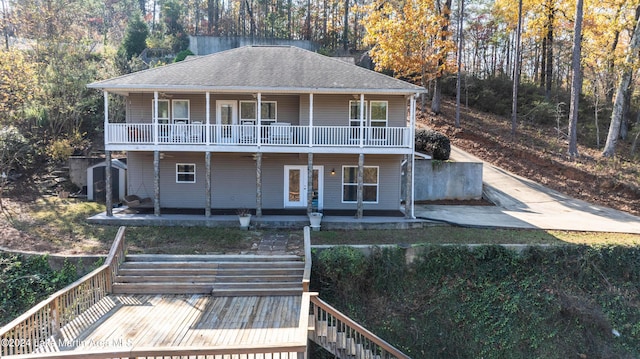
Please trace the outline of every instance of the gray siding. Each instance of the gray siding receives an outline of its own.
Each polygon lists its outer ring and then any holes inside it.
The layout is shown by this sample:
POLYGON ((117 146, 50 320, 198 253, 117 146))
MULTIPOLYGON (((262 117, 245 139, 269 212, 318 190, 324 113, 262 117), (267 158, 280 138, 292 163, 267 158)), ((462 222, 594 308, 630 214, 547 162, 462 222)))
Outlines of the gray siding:
MULTIPOLYGON (((349 123, 349 102, 353 100, 359 100, 359 95, 314 95, 313 113, 314 119, 314 125, 337 126, 347 126, 349 123)), ((365 101, 388 101, 388 127, 403 127, 407 126, 408 113, 407 112, 407 101, 404 96, 399 96, 365 96, 365 101)), ((300 123, 307 126, 309 122, 309 95, 300 95, 300 123)))
MULTIPOLYGON (((204 208, 206 191, 204 153, 167 152, 160 163, 161 206, 175 208, 204 208), (176 183, 175 178, 176 163, 196 163, 196 184, 176 183)), ((255 162, 250 154, 212 153, 212 208, 256 208, 256 173, 255 162)), ((400 205, 402 155, 365 155, 365 166, 379 166, 378 204, 365 204, 365 209, 398 209, 400 205)), ((264 154, 262 175, 263 183, 263 208, 284 208, 284 165, 307 165, 307 155, 289 154, 264 154)), ((342 203, 342 165, 357 165, 358 155, 325 155, 315 154, 314 165, 323 165, 324 189, 324 209, 356 209, 356 203, 342 203), (335 169, 335 175, 331 175, 331 169, 335 169)), ((153 154, 148 152, 129 152, 128 193, 148 197, 153 197, 153 154)))
MULTIPOLYGON (((359 96, 343 95, 314 95, 314 124, 329 126, 347 126, 349 117, 349 100, 358 100, 359 96)), ((279 122, 286 122, 296 125, 309 125, 309 95, 279 95, 263 94, 262 101, 277 101, 277 118, 279 122)), ((127 121, 137 123, 150 123, 152 119, 153 93, 134 93, 129 95, 127 103, 127 121)), ((404 96, 365 96, 365 101, 377 100, 388 101, 388 127, 403 127, 407 125, 407 102, 404 96)), ((205 94, 172 94, 170 100, 186 99, 190 101, 190 121, 197 121, 206 122, 206 99, 205 94)), ((216 100, 254 100, 251 95, 230 95, 210 94, 210 123, 216 123, 216 100)))
MULTIPOLYGON (((153 93, 135 93, 129 95, 127 106, 127 121, 135 123, 151 123, 153 110, 153 93)), ((288 122, 292 124, 298 124, 299 100, 299 96, 295 95, 264 95, 262 101, 277 101, 277 119, 281 122, 288 122)), ((206 123, 206 98, 205 94, 174 94, 167 100, 189 100, 190 104, 190 120, 206 123)), ((216 100, 224 100, 250 101, 255 99, 249 95, 224 95, 210 94, 210 119, 211 123, 215 123, 216 119, 216 100)))

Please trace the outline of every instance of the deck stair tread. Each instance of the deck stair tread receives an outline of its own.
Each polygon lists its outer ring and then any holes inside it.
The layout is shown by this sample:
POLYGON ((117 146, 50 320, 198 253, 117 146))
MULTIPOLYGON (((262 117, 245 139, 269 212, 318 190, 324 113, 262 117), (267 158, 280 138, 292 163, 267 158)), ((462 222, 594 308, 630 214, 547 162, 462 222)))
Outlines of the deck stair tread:
POLYGON ((117 294, 181 294, 204 293, 216 296, 277 295, 299 295, 302 291, 302 278, 304 270, 304 262, 300 257, 291 255, 160 255, 135 254, 127 256, 119 268, 113 284, 113 292, 117 294))

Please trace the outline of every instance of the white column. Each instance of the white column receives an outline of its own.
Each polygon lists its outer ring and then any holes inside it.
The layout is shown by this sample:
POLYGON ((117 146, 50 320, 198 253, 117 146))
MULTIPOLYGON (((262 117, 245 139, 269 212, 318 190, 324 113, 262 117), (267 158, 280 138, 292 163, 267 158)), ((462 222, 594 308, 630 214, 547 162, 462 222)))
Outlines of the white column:
POLYGON ((158 145, 159 141, 158 140, 159 134, 158 115, 159 117, 158 110, 158 104, 159 96, 158 91, 154 91, 154 114, 153 119, 154 139, 154 145, 158 145))
POLYGON ((256 130, 257 128, 257 135, 256 133, 258 147, 260 147, 262 142, 261 135, 261 101, 261 93, 257 93, 257 101, 256 112, 257 110, 256 117, 257 124, 256 130))
POLYGON ((105 145, 109 143, 110 143, 109 136, 109 131, 108 127, 109 123, 109 99, 108 92, 104 90, 103 94, 104 98, 104 135, 105 145))
POLYGON ((309 135, 309 147, 313 147, 313 113, 314 101, 314 97, 313 93, 309 93, 309 127, 308 131, 309 135))
POLYGON ((360 147, 362 148, 364 145, 364 132, 365 112, 365 107, 364 94, 360 94, 360 114, 359 118, 360 122, 360 147))
POLYGON ((210 113, 210 92, 207 91, 206 94, 206 124, 205 128, 206 132, 205 139, 206 137, 206 143, 208 146, 211 142, 211 138, 210 113))

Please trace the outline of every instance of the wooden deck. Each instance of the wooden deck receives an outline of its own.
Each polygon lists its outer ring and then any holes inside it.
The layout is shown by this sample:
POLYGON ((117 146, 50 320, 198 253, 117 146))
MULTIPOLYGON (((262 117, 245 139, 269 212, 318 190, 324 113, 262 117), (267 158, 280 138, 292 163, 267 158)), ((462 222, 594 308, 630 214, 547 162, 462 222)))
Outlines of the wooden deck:
MULTIPOLYGON (((301 338, 307 337, 307 326, 300 327, 303 297, 308 301, 306 296, 217 297, 200 294, 191 295, 108 295, 90 310, 78 317, 71 323, 62 329, 62 338, 56 341, 50 340, 44 345, 37 348, 37 352, 94 351, 112 351, 133 350, 137 348, 182 347, 265 347, 293 345, 299 344, 301 338), (78 327, 86 327, 87 320, 92 324, 85 330, 74 330, 78 327)), ((295 353, 291 353, 291 358, 296 358, 295 353)))

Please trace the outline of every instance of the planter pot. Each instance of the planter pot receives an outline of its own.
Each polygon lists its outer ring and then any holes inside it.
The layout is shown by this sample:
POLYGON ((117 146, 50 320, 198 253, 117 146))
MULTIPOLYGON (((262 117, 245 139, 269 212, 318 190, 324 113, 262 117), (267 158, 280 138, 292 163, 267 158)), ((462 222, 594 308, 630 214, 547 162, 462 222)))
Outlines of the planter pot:
POLYGON ((238 217, 240 224, 240 228, 243 229, 248 229, 250 225, 251 215, 252 214, 248 214, 246 215, 242 215, 238 216, 238 217))
POLYGON ((313 213, 309 213, 310 226, 312 230, 316 231, 320 231, 321 222, 323 214, 321 213, 315 212, 311 212, 313 213))

